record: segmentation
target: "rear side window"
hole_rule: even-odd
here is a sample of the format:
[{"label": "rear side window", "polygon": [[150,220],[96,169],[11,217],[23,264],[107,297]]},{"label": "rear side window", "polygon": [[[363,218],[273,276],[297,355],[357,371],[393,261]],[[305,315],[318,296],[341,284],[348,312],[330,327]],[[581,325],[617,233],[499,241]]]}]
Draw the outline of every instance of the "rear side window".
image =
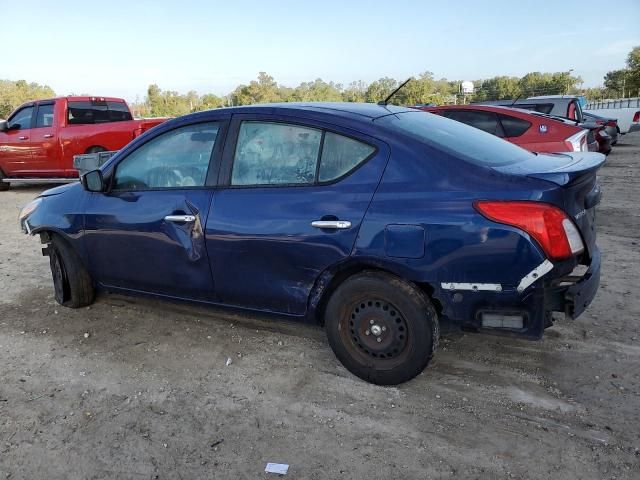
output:
[{"label": "rear side window", "polygon": [[231,184],[235,186],[284,185],[308,185],[336,180],[352,171],[375,154],[376,148],[361,141],[331,132],[304,126],[282,123],[247,121],[241,123],[235,154],[232,172]]},{"label": "rear side window", "polygon": [[343,176],[370,157],[375,151],[375,147],[361,142],[357,140],[330,132],[326,132],[323,145],[319,171],[319,181],[324,182],[331,181]]},{"label": "rear side window", "polygon": [[520,119],[516,117],[505,115],[500,115],[500,121],[506,137],[516,137],[520,136],[526,132],[530,128],[532,124],[526,120]]},{"label": "rear side window", "polygon": [[53,120],[54,104],[42,104],[38,106],[36,121],[36,128],[49,127],[53,125]]},{"label": "rear side window", "polygon": [[492,112],[468,110],[448,110],[444,112],[444,116],[453,120],[467,124],[491,134],[501,136],[501,131],[499,130],[498,119],[497,115]]},{"label": "rear side window", "polygon": [[281,123],[249,122],[242,122],[238,137],[232,173],[232,185],[263,185],[308,184],[313,183],[315,179],[316,169],[322,134],[321,130]]},{"label": "rear side window", "polygon": [[121,102],[87,101],[72,101],[68,103],[68,123],[69,125],[106,123],[131,120],[132,118],[125,103]]},{"label": "rear side window", "polygon": [[425,115],[421,112],[406,112],[382,117],[375,120],[376,123],[398,133],[415,139],[422,143],[452,156],[477,165],[492,167],[515,164],[531,158],[533,154],[513,144],[470,126],[435,115]]}]

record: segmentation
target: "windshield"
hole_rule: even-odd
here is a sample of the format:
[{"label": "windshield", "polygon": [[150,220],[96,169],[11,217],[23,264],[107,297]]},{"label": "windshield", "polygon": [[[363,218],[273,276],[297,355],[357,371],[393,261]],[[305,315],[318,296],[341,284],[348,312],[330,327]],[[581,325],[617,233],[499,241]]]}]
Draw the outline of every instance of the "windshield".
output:
[{"label": "windshield", "polygon": [[533,154],[507,141],[468,125],[433,114],[418,111],[385,116],[375,120],[378,124],[414,138],[432,147],[476,165],[493,167],[514,164],[532,158]]}]

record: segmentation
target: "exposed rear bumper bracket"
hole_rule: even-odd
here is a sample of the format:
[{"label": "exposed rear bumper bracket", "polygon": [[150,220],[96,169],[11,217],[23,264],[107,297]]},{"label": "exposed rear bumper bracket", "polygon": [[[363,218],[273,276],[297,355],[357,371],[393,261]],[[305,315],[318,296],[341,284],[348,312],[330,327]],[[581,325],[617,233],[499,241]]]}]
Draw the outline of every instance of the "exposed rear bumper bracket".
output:
[{"label": "exposed rear bumper bracket", "polygon": [[553,263],[546,259],[544,262],[534,269],[524,277],[521,280],[517,287],[517,291],[520,293],[522,292],[540,278],[552,270],[554,267]]}]

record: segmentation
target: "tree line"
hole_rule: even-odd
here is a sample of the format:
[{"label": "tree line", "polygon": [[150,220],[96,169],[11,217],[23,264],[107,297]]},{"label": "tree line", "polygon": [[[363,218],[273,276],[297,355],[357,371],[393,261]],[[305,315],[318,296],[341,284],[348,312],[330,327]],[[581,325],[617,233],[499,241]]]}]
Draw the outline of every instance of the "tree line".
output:
[{"label": "tree line", "polygon": [[[521,77],[501,76],[474,81],[474,92],[468,95],[460,91],[461,80],[434,79],[433,73],[425,72],[414,78],[393,97],[390,103],[402,105],[439,104],[522,98],[539,95],[564,94],[583,94],[589,99],[615,98],[625,96],[640,96],[640,47],[634,47],[627,57],[626,68],[608,72],[604,78],[604,86],[600,88],[581,89],[582,79],[567,72],[531,72]],[[187,113],[221,107],[273,102],[316,101],[377,102],[384,99],[405,80],[384,77],[370,83],[355,81],[345,85],[320,79],[301,83],[294,88],[280,84],[270,75],[261,71],[255,80],[238,86],[226,95],[220,96],[210,93],[202,95],[193,90],[184,94],[170,90],[163,90],[156,84],[148,86],[146,97],[131,104],[134,114],[140,116],[179,116]],[[53,90],[49,86],[23,81],[0,80],[0,118],[6,118],[13,109],[26,101],[54,96]]]}]

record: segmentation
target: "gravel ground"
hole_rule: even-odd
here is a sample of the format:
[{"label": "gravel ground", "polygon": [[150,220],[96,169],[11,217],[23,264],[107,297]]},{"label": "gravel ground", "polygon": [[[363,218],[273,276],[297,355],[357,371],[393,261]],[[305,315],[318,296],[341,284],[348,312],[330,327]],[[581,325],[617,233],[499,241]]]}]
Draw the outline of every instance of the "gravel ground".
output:
[{"label": "gravel ground", "polygon": [[287,479],[550,478],[611,479],[640,478],[640,304],[637,287],[640,283],[639,214],[637,208],[640,178],[640,134],[622,136],[601,173],[604,195],[598,217],[599,244],[603,252],[602,284],[594,303],[578,321],[559,319],[540,342],[477,334],[447,333],[430,367],[416,379],[397,388],[381,388],[358,380],[337,363],[320,328],[149,299],[102,294],[89,309],[69,310],[55,304],[47,259],[41,256],[39,242],[18,232],[16,219],[19,208],[38,193],[41,188],[23,187],[0,193],[0,364],[0,478],[23,479],[226,479],[272,478],[263,471],[268,461],[291,464]]}]

